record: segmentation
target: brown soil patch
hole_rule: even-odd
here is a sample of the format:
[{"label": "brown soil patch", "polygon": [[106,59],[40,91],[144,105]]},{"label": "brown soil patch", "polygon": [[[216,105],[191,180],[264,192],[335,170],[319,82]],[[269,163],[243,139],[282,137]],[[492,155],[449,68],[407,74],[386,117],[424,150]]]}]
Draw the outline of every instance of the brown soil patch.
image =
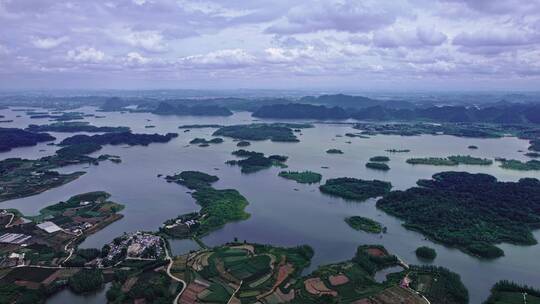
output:
[{"label": "brown soil patch", "polygon": [[388,255],[384,251],[378,248],[368,248],[367,251],[368,254],[374,256],[382,257]]},{"label": "brown soil patch", "polygon": [[306,290],[310,293],[314,295],[320,296],[323,295],[328,294],[332,296],[337,296],[337,292],[328,288],[325,284],[321,279],[317,277],[318,278],[311,278],[304,281],[304,285]]},{"label": "brown soil patch", "polygon": [[343,274],[339,274],[337,275],[333,275],[329,277],[330,284],[333,286],[339,286],[345,284],[349,282],[349,278]]}]

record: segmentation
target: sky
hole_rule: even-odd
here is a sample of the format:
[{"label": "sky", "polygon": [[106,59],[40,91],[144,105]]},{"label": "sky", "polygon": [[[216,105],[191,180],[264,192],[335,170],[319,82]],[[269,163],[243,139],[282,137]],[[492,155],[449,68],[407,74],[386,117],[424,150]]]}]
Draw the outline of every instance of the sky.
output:
[{"label": "sky", "polygon": [[540,0],[350,0],[328,1],[293,0],[222,0],[218,1],[166,0],[67,1],[57,0],[0,0],[0,89],[257,89],[406,90],[538,90],[540,86]]}]

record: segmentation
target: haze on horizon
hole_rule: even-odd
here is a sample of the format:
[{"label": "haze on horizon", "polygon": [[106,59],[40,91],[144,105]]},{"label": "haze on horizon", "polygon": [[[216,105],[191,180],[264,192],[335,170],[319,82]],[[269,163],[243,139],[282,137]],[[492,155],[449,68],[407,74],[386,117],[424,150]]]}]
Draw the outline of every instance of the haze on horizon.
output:
[{"label": "haze on horizon", "polygon": [[537,90],[540,85],[540,0],[406,0],[384,1],[367,0],[313,1],[285,0],[263,1],[120,0],[116,1],[0,0],[0,89],[187,89],[225,89],[248,88],[281,89],[387,90]]}]

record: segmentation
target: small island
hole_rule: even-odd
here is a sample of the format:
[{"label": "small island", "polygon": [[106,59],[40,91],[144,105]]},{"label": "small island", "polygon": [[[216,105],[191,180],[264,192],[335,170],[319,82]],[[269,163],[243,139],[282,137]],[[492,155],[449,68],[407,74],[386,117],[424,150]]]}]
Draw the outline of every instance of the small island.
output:
[{"label": "small island", "polygon": [[127,127],[109,127],[107,126],[103,127],[99,127],[91,125],[87,122],[58,122],[53,124],[45,125],[38,125],[32,124],[28,126],[27,131],[36,132],[61,132],[72,133],[79,132],[98,133],[121,132],[129,132],[131,128]]},{"label": "small island", "polygon": [[407,153],[411,151],[412,150],[406,149],[386,149],[385,152],[392,153]]},{"label": "small island", "polygon": [[156,134],[137,134],[129,132],[117,132],[115,133],[108,133],[97,135],[74,135],[63,140],[60,144],[61,146],[65,146],[77,144],[93,143],[95,144],[104,145],[108,144],[115,145],[125,144],[130,145],[139,145],[146,146],[152,143],[166,143],[179,135],[176,133],[168,133],[164,135]]},{"label": "small island", "polygon": [[407,163],[414,165],[422,165],[445,166],[456,166],[461,164],[468,165],[480,165],[485,166],[493,164],[493,161],[489,159],[474,157],[468,155],[466,156],[457,155],[455,156],[450,156],[446,158],[431,157],[423,158],[413,158],[407,159]]},{"label": "small island", "polygon": [[483,304],[517,304],[528,303],[532,304],[536,303],[540,303],[540,290],[535,288],[518,284],[507,280],[503,280],[498,282],[492,287],[490,296]]},{"label": "small island", "polygon": [[540,161],[538,160],[531,160],[524,162],[517,160],[498,159],[501,163],[500,167],[504,169],[523,171],[535,171],[540,170]]},{"label": "small island", "polygon": [[352,228],[356,230],[362,231],[370,233],[382,233],[383,231],[383,226],[378,222],[368,218],[359,216],[353,216],[345,218],[345,222]]},{"label": "small island", "polygon": [[341,150],[333,148],[334,149],[329,149],[325,152],[328,154],[343,154],[345,153]]},{"label": "small island", "polygon": [[251,145],[252,144],[248,141],[240,141],[237,143],[237,147],[246,147]]},{"label": "small island", "polygon": [[281,171],[278,176],[288,179],[293,180],[299,183],[311,184],[320,182],[322,178],[322,175],[318,173],[311,171],[304,171],[300,172],[294,171]]},{"label": "small island", "polygon": [[37,133],[26,131],[21,129],[13,128],[0,128],[0,152],[6,152],[11,150],[11,149],[19,147],[34,146],[42,142],[52,141],[56,139],[56,138],[47,133]]},{"label": "small island", "polygon": [[390,168],[387,164],[378,162],[367,162],[365,166],[370,169],[378,170],[382,171],[386,171],[390,170]]},{"label": "small island", "polygon": [[418,247],[415,251],[416,256],[421,259],[428,260],[433,260],[436,258],[437,254],[435,250],[435,249],[425,246],[420,246],[422,247]]},{"label": "small island", "polygon": [[277,155],[271,155],[267,157],[263,153],[251,151],[241,149],[232,152],[232,154],[243,159],[239,160],[230,160],[225,163],[234,166],[241,166],[241,173],[252,173],[275,166],[283,168],[288,167],[284,163],[288,158],[287,156]]},{"label": "small island", "polygon": [[470,145],[469,144],[468,149],[474,150],[478,149],[478,146],[474,145]]},{"label": "small island", "polygon": [[221,138],[213,138],[209,140],[208,140],[204,138],[195,138],[188,143],[193,144],[199,144],[199,146],[207,146],[211,144],[217,144],[222,143],[225,141]]},{"label": "small island", "polygon": [[390,158],[386,156],[374,156],[369,159],[370,162],[386,162],[390,161]]},{"label": "small island", "polygon": [[340,197],[346,199],[358,201],[364,201],[370,198],[381,196],[389,192],[392,187],[391,183],[378,180],[364,180],[353,178],[344,177],[340,178],[328,179],[325,184],[320,186],[319,188],[322,193]]}]

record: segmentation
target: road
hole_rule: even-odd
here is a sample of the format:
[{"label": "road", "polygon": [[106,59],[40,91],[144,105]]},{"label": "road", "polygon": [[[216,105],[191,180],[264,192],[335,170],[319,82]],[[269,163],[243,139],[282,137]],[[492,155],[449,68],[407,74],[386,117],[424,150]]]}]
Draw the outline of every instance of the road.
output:
[{"label": "road", "polygon": [[166,255],[166,259],[168,259],[169,263],[166,270],[167,275],[172,279],[178,282],[182,283],[183,286],[181,290],[174,300],[172,304],[178,304],[178,302],[182,294],[185,290],[187,286],[186,282],[183,280],[172,275],[171,271],[170,271],[173,265],[174,261],[170,255],[169,252],[168,248],[165,243],[165,241],[163,241]]}]

